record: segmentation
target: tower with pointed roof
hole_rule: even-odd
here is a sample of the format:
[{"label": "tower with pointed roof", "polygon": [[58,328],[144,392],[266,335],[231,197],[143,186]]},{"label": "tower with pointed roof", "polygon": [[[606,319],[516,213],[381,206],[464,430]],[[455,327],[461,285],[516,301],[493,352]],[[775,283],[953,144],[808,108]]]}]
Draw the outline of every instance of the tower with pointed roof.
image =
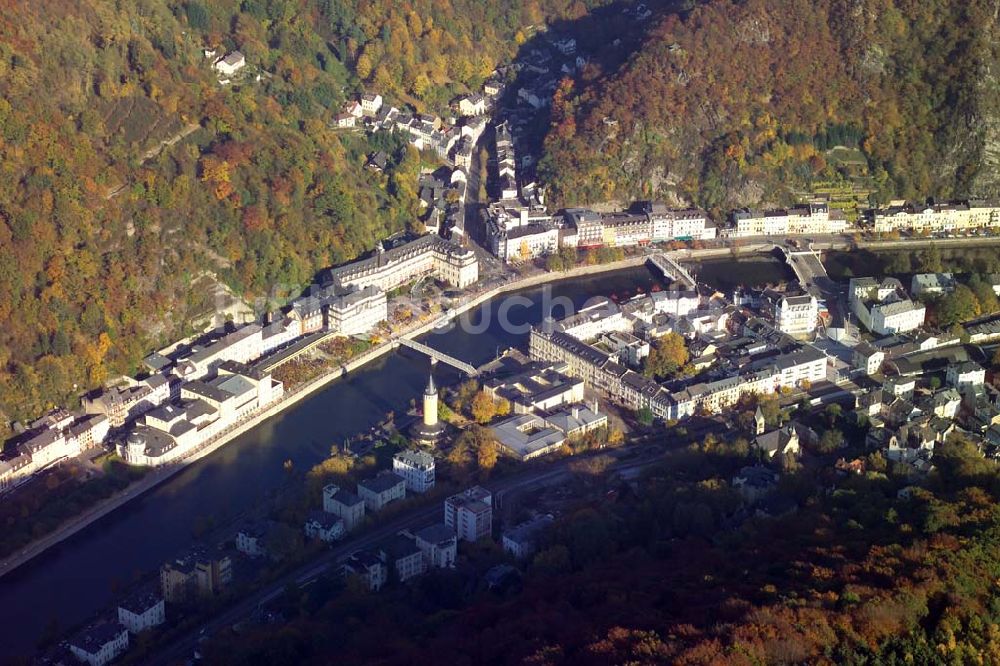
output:
[{"label": "tower with pointed roof", "polygon": [[433,378],[433,372],[431,372],[428,383],[423,396],[423,424],[429,428],[437,427],[438,421],[438,395]]},{"label": "tower with pointed roof", "polygon": [[760,435],[764,434],[766,425],[764,416],[762,411],[760,407],[758,406],[754,416],[755,426],[755,434],[759,436]]},{"label": "tower with pointed roof", "polygon": [[434,381],[433,372],[434,364],[432,360],[431,370],[427,385],[423,393],[423,418],[414,422],[410,429],[411,438],[415,443],[433,446],[438,443],[447,430],[446,424],[439,420],[439,402],[438,391]]}]

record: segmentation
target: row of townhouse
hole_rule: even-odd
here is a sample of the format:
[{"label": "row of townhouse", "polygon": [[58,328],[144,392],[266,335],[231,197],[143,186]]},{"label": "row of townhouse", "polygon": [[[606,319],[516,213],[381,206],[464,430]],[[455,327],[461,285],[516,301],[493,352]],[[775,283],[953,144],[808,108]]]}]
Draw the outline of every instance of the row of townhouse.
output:
[{"label": "row of townhouse", "polygon": [[788,352],[744,368],[737,374],[710,382],[697,383],[669,396],[668,418],[678,420],[689,417],[699,412],[718,413],[735,404],[744,396],[773,394],[784,388],[794,388],[825,380],[826,376],[827,360],[824,354],[810,345],[803,344]]},{"label": "row of townhouse", "polygon": [[348,101],[340,112],[331,120],[331,126],[340,129],[353,128],[363,124],[373,131],[394,131],[406,136],[410,144],[420,150],[434,150],[443,161],[451,158],[456,166],[467,170],[471,168],[472,152],[486,125],[485,114],[502,90],[502,84],[491,80],[484,84],[483,92],[461,96],[454,101],[453,106],[460,117],[459,125],[453,120],[445,121],[439,117],[426,114],[414,114],[386,103],[380,94],[373,92],[364,93],[359,98]]},{"label": "row of townhouse", "polygon": [[555,253],[563,243],[564,237],[561,221],[552,217],[544,204],[544,190],[533,182],[521,183],[518,167],[519,161],[510,124],[505,121],[495,125],[495,144],[496,180],[499,185],[499,199],[490,203],[486,213],[487,234],[491,251],[499,258],[509,263],[515,263]]},{"label": "row of townhouse", "polygon": [[765,354],[739,368],[730,376],[689,386],[681,391],[671,392],[651,379],[623,366],[606,353],[550,325],[531,329],[529,341],[529,355],[534,360],[563,363],[567,374],[581,379],[588,385],[606,394],[612,399],[632,409],[649,408],[657,418],[676,420],[688,417],[699,411],[716,412],[734,404],[744,395],[774,393],[784,387],[796,387],[826,379],[827,360],[824,354],[812,346],[778,334],[778,354]]},{"label": "row of townhouse", "polygon": [[564,210],[562,215],[565,226],[571,230],[567,234],[567,243],[582,248],[603,246],[614,247],[626,247],[675,240],[710,240],[715,238],[717,231],[705,212],[697,209],[670,209],[660,202],[638,202],[628,212],[598,213],[587,209],[573,208]]},{"label": "row of townhouse", "polygon": [[388,317],[386,291],[423,275],[432,275],[461,288],[478,281],[478,262],[472,252],[437,237],[425,236],[378,255],[328,272],[327,285],[292,303],[287,312],[265,326],[253,322],[203,344],[198,344],[172,355],[153,353],[144,360],[153,373],[142,379],[126,379],[126,385],[110,387],[81,400],[85,416],[77,421],[34,428],[35,433],[19,447],[16,456],[0,461],[0,492],[13,487],[49,465],[103,443],[110,431],[141,420],[117,447],[123,458],[132,464],[159,465],[175,459],[242,419],[282,397],[283,385],[244,366],[308,334],[322,330],[349,336],[368,332]]},{"label": "row of townhouse", "polygon": [[465,117],[459,127],[459,135],[451,153],[452,162],[456,168],[460,169],[467,173],[471,171],[473,154],[482,135],[485,131],[488,122],[482,117]]},{"label": "row of townhouse", "polygon": [[912,203],[896,202],[885,208],[868,210],[865,219],[873,231],[880,233],[899,231],[929,232],[933,233],[981,229],[1000,226],[1000,200],[974,200],[925,205]]},{"label": "row of townhouse", "polygon": [[[148,588],[141,588],[129,594],[118,603],[115,616],[102,618],[90,624],[63,642],[50,649],[42,659],[41,663],[85,663],[91,666],[105,666],[127,651],[130,645],[130,636],[136,636],[150,629],[163,624],[166,620],[165,601],[158,591]],[[62,655],[70,656],[68,662]]]},{"label": "row of townhouse", "polygon": [[494,203],[489,214],[488,228],[494,255],[511,263],[527,260],[554,253],[561,247],[568,247],[585,249],[599,247],[628,247],[675,240],[708,240],[716,238],[716,227],[709,221],[706,212],[694,209],[672,210],[657,202],[639,202],[630,211],[604,213],[578,208],[565,209],[560,215],[550,216],[542,206],[539,210],[531,210],[522,206],[520,211],[504,200]]},{"label": "row of townhouse", "polygon": [[[342,520],[342,532],[349,532],[357,528],[363,521],[366,513],[377,512],[390,503],[405,498],[407,492],[421,494],[433,489],[435,482],[435,460],[430,454],[422,451],[408,450],[394,454],[392,471],[384,470],[374,477],[363,480],[357,484],[357,494],[353,493],[334,484],[329,484],[323,488],[323,512]],[[312,529],[307,521],[306,532],[309,537]],[[322,527],[318,523],[314,529]]]},{"label": "row of townhouse", "polygon": [[117,444],[117,453],[129,464],[155,466],[166,464],[185,455],[210,439],[280,399],[283,394],[283,385],[269,375],[232,361],[228,361],[218,368],[218,374],[214,379],[189,381],[181,385],[179,398],[145,413],[124,439]]},{"label": "row of townhouse", "polygon": [[[146,362],[156,371],[142,379],[125,378],[126,384],[84,396],[81,401],[84,416],[74,420],[53,419],[22,444],[15,458],[0,462],[0,491],[12,487],[54,462],[77,455],[104,443],[110,431],[136,421],[142,421],[118,448],[127,462],[135,464],[161,464],[177,457],[255,409],[281,396],[281,384],[269,379],[251,377],[253,395],[248,397],[248,388],[229,376],[243,373],[242,364],[256,359],[267,351],[263,326],[250,323],[206,345],[194,346],[183,356],[173,360],[157,353],[148,357]],[[192,393],[213,383],[222,384],[239,395],[227,397],[240,402],[230,414],[230,400],[217,400],[219,409],[198,404]],[[291,333],[267,336],[272,341],[290,341],[297,332],[293,327]],[[238,368],[212,380],[207,379],[233,363]],[[257,384],[261,387],[258,403]]]},{"label": "row of townhouse", "polygon": [[517,158],[512,134],[509,124],[505,121],[495,125],[495,156],[497,167],[497,178],[501,188],[501,200],[508,200],[515,199],[519,193],[517,186]]},{"label": "row of townhouse", "polygon": [[413,114],[395,107],[383,105],[370,124],[371,130],[395,132],[404,136],[410,144],[419,150],[432,150],[443,160],[447,160],[450,153],[463,135],[458,127],[444,122],[440,117],[424,114]]},{"label": "row of townhouse", "polygon": [[352,553],[343,567],[344,574],[356,576],[370,591],[377,591],[391,579],[404,583],[434,568],[448,568],[453,567],[457,556],[457,543],[462,540],[473,542],[490,536],[492,532],[492,493],[481,487],[476,486],[445,499],[443,523],[433,524],[414,532],[402,531],[382,541],[373,548]]},{"label": "row of townhouse", "polygon": [[742,209],[731,212],[730,225],[724,232],[725,237],[735,238],[757,236],[778,236],[812,234],[842,234],[848,229],[847,222],[841,211],[835,210],[831,211],[826,203],[811,203],[806,205],[789,208],[760,211],[749,209]]},{"label": "row of townhouse", "polygon": [[413,532],[403,531],[385,539],[373,548],[353,553],[343,565],[343,574],[356,576],[369,591],[378,591],[390,580],[390,576],[399,582],[404,583],[435,568],[452,568],[457,557],[457,538],[454,530],[442,524],[434,524]]},{"label": "row of townhouse", "polygon": [[336,128],[352,128],[356,126],[359,120],[366,118],[373,119],[378,115],[383,106],[383,97],[377,93],[365,93],[358,98],[347,101],[340,112],[331,120],[331,125]]},{"label": "row of townhouse", "polygon": [[343,112],[355,118],[375,118],[382,108],[383,104],[383,98],[379,93],[368,92],[363,94],[357,99],[348,101],[343,108]]},{"label": "row of townhouse", "polygon": [[59,461],[79,455],[102,444],[106,439],[110,429],[108,418],[101,414],[76,416],[62,410],[57,410],[34,422],[27,436],[16,448],[16,455],[9,459],[0,461],[0,493],[9,490],[21,484],[34,474]]}]

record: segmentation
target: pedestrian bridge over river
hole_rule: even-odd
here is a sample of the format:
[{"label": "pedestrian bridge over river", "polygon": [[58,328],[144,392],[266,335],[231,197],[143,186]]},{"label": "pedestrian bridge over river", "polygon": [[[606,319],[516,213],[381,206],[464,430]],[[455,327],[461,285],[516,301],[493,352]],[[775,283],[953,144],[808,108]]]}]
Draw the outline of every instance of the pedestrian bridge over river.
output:
[{"label": "pedestrian bridge over river", "polygon": [[686,269],[682,266],[672,257],[665,253],[660,252],[649,257],[648,261],[666,277],[675,282],[681,283],[688,289],[694,289],[696,285],[695,280]]},{"label": "pedestrian bridge over river", "polygon": [[433,360],[442,362],[456,368],[471,377],[478,376],[479,372],[474,366],[417,341],[401,337],[397,341],[402,346],[412,349],[428,356]]}]

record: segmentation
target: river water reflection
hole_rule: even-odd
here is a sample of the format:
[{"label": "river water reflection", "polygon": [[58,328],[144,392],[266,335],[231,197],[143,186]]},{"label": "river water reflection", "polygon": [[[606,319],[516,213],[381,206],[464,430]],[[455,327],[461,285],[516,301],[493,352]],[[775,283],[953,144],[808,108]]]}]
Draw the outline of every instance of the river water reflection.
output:
[{"label": "river water reflection", "polygon": [[[333,444],[376,423],[389,411],[403,412],[426,384],[429,361],[411,351],[390,354],[331,384],[226,446],[0,580],[0,657],[29,653],[50,624],[65,631],[111,603],[119,589],[141,573],[155,570],[162,562],[191,544],[196,527],[211,522],[220,524],[236,518],[286,481],[283,463],[290,459],[297,470],[306,470],[324,458]],[[467,321],[477,333],[468,332],[461,326],[427,335],[424,342],[472,364],[482,364],[507,347],[527,345],[525,332],[505,330],[497,316],[502,307],[515,327],[538,323],[543,317],[543,301],[564,298],[577,307],[596,294],[624,296],[650,290],[659,283],[647,269],[639,268],[583,279],[565,281],[496,299],[467,314]],[[459,380],[457,372],[440,365],[435,372],[445,383]]]}]

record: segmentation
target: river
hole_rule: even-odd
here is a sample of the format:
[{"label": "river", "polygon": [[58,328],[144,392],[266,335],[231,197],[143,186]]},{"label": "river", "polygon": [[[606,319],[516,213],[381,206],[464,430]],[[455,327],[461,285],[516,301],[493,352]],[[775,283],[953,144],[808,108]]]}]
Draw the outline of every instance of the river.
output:
[{"label": "river", "polygon": [[712,286],[728,295],[738,286],[761,287],[795,279],[795,275],[788,265],[772,256],[758,256],[742,257],[735,262],[731,259],[712,259],[689,264],[689,271],[698,281]]},{"label": "river", "polygon": [[[376,423],[389,410],[401,413],[426,385],[429,361],[410,350],[388,355],[331,384],[197,463],[0,580],[0,658],[30,653],[47,628],[65,631],[112,604],[116,591],[192,544],[196,527],[212,519],[218,525],[239,516],[286,482],[283,463],[290,459],[298,470],[308,469],[328,455],[331,445]],[[652,289],[658,282],[647,269],[638,268],[530,289],[498,298],[464,315],[457,326],[427,335],[423,342],[477,366],[508,347],[526,345],[526,327],[542,320],[543,310],[557,298],[578,308],[594,294],[625,296]],[[444,383],[459,381],[457,372],[439,365],[434,374]],[[555,317],[564,317],[563,307],[555,307]]]}]

